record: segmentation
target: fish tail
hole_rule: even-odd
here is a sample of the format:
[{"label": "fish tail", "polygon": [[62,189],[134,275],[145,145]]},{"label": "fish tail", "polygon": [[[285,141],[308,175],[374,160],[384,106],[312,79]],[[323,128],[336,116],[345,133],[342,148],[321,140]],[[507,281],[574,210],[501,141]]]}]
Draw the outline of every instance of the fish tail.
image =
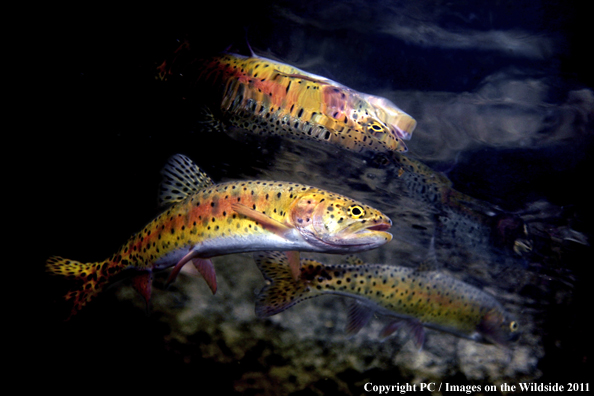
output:
[{"label": "fish tail", "polygon": [[[285,310],[293,306],[302,301],[323,294],[313,288],[310,288],[307,282],[302,275],[296,281],[292,274],[288,258],[285,253],[277,252],[259,252],[254,254],[254,258],[258,267],[267,281],[267,285],[260,292],[256,300],[256,315],[261,318],[272,316]],[[302,260],[302,269],[303,267],[303,262],[309,260]]]},{"label": "fish tail", "polygon": [[55,256],[48,259],[46,263],[46,272],[54,275],[61,276],[69,283],[68,291],[64,296],[65,301],[69,302],[72,300],[72,308],[67,319],[71,317],[75,314],[98,294],[105,287],[108,282],[107,276],[102,275],[102,270],[108,266],[108,261],[89,263],[84,263],[60,257]]}]

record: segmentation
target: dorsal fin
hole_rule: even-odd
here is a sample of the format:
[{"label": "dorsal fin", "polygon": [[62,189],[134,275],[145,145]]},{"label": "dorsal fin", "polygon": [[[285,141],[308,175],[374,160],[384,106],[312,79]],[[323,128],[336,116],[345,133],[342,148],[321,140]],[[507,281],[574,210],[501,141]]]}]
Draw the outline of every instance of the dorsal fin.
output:
[{"label": "dorsal fin", "polygon": [[[306,299],[323,294],[322,291],[308,286],[306,281],[300,278],[295,281],[290,265],[289,259],[285,253],[279,252],[265,252],[255,252],[253,256],[257,265],[266,280],[266,285],[261,291],[256,300],[255,312],[258,317],[262,318],[274,315],[283,311]],[[321,264],[312,260],[305,260],[306,263],[311,263],[313,267]]]},{"label": "dorsal fin", "polygon": [[189,158],[181,154],[176,154],[170,158],[160,173],[163,177],[160,187],[159,194],[159,205],[162,206],[170,205],[184,200],[189,196],[214,184],[210,177],[205,173]]},{"label": "dorsal fin", "polygon": [[[232,43],[228,45],[224,52],[225,53],[230,53],[233,49],[233,51],[237,51],[239,53],[243,53],[242,49],[243,50],[247,49],[248,50],[250,55],[248,56],[251,58],[257,57],[257,56],[254,52],[249,42],[248,37],[248,31],[247,27],[244,27],[244,39],[242,43]],[[245,46],[245,48],[242,47]]]},{"label": "dorsal fin", "polygon": [[417,267],[416,271],[433,271],[438,270],[438,265],[437,256],[435,248],[435,236],[432,236],[429,247],[428,251],[427,256],[423,262]]},{"label": "dorsal fin", "polygon": [[256,57],[256,56],[251,46],[247,37],[248,35],[247,31],[247,27],[245,27],[245,32],[244,30],[245,38],[245,43],[247,47],[248,48],[250,53],[250,57]]},{"label": "dorsal fin", "polygon": [[364,261],[358,257],[354,255],[349,255],[347,256],[346,257],[346,262],[351,265],[363,265],[364,263]]}]

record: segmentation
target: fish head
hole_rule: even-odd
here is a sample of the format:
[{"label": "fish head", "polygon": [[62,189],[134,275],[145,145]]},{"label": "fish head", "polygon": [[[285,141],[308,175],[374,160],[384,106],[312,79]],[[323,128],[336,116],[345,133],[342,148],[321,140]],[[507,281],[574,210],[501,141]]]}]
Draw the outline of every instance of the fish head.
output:
[{"label": "fish head", "polygon": [[295,227],[304,239],[318,251],[344,253],[368,250],[378,247],[392,240],[392,235],[386,231],[391,227],[392,223],[390,219],[380,211],[362,203],[340,195],[326,192],[316,191],[318,192],[309,192],[299,197],[293,204],[289,215],[291,224]]},{"label": "fish head", "polygon": [[370,135],[375,139],[380,141],[388,148],[393,151],[406,152],[407,148],[403,140],[410,140],[412,133],[416,126],[416,120],[400,109],[388,99],[371,95],[367,95],[366,99],[370,105],[370,109],[366,113],[365,117],[363,120],[363,126]]},{"label": "fish head", "polygon": [[515,317],[500,308],[493,308],[485,313],[478,327],[480,333],[486,341],[503,346],[507,346],[511,342],[517,341],[521,333],[519,324]]}]

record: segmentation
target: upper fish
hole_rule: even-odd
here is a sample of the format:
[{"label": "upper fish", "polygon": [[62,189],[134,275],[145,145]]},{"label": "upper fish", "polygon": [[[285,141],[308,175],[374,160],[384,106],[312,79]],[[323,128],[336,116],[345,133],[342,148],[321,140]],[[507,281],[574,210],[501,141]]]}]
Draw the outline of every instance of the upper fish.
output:
[{"label": "upper fish", "polygon": [[272,250],[287,251],[295,278],[299,273],[299,251],[334,253],[348,253],[376,248],[391,240],[392,235],[385,231],[391,227],[391,220],[378,210],[347,197],[314,187],[290,182],[270,181],[239,181],[216,184],[187,157],[179,154],[172,157],[162,171],[163,179],[159,196],[161,205],[170,205],[166,210],[129,239],[119,250],[106,260],[93,263],[84,263],[59,257],[50,257],[46,264],[47,271],[78,282],[80,286],[74,288],[65,296],[67,300],[74,299],[70,316],[74,314],[96,295],[117,275],[126,270],[134,270],[133,284],[148,302],[151,292],[152,271],[173,267],[168,282],[173,281],[185,263],[192,262],[205,279],[212,291],[216,292],[216,279],[211,257],[233,253]]},{"label": "upper fish", "polygon": [[[254,55],[246,56],[230,53],[224,53],[212,57],[191,62],[191,67],[184,67],[184,75],[190,78],[201,97],[205,99],[208,119],[214,122],[214,129],[223,129],[227,127],[236,127],[258,134],[278,135],[291,138],[314,140],[329,143],[352,151],[403,152],[407,150],[404,140],[409,140],[417,122],[386,98],[362,93],[331,80],[283,63]],[[162,74],[172,73],[164,63],[161,67]]]},{"label": "upper fish", "polygon": [[304,300],[326,294],[340,295],[352,298],[348,316],[347,332],[354,334],[369,322],[375,313],[387,316],[391,319],[381,332],[381,336],[385,338],[399,329],[406,330],[420,349],[423,344],[425,336],[424,326],[444,331],[472,340],[505,345],[519,337],[519,326],[517,320],[505,310],[493,296],[475,287],[435,270],[425,270],[385,264],[365,264],[359,259],[350,256],[348,264],[331,265],[308,259],[301,259],[301,271],[298,282],[293,281],[286,256],[281,252],[257,252],[254,257],[267,282],[256,300],[256,313],[260,318],[277,314]]}]

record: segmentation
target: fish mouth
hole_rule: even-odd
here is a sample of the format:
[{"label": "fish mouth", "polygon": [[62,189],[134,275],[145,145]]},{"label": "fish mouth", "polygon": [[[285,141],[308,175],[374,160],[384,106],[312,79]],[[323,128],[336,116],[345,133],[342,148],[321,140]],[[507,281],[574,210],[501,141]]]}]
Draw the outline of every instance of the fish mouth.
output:
[{"label": "fish mouth", "polygon": [[[354,234],[371,233],[386,234],[390,234],[385,232],[390,229],[392,225],[392,221],[386,221],[380,220],[380,222],[375,224],[370,224],[359,230],[355,231],[349,231],[349,228],[345,229],[344,232],[351,232]],[[356,226],[356,222],[355,224],[352,226]]]},{"label": "fish mouth", "polygon": [[375,226],[368,227],[358,232],[365,231],[386,231],[391,228],[391,225],[386,223],[382,223],[384,224],[373,225]]},{"label": "fish mouth", "polygon": [[340,234],[340,238],[334,239],[333,244],[344,247],[354,247],[363,248],[367,246],[378,246],[384,243],[391,241],[392,237],[392,234],[386,231],[391,228],[391,223],[386,223],[382,222],[382,223],[369,226],[354,232],[346,229]]},{"label": "fish mouth", "polygon": [[382,224],[359,230],[355,232],[347,233],[343,233],[329,237],[321,237],[318,235],[312,235],[317,242],[316,245],[325,251],[338,253],[340,252],[345,253],[369,250],[380,246],[392,240],[393,238],[392,234],[384,231],[390,227]]}]

